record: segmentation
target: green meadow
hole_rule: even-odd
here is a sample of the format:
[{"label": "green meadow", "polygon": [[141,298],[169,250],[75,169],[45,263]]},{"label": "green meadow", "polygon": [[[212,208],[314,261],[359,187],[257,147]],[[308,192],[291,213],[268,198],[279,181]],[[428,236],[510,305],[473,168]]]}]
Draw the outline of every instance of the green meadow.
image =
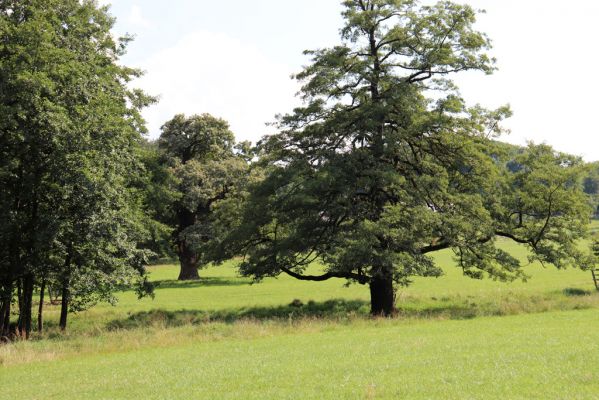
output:
[{"label": "green meadow", "polygon": [[[79,398],[84,399],[252,398],[327,399],[350,398],[360,399],[433,398],[453,399],[476,398],[569,399],[598,398],[599,375],[599,295],[595,292],[590,272],[571,269],[562,271],[536,264],[525,266],[529,281],[503,282],[465,278],[454,264],[450,252],[440,252],[435,258],[447,273],[441,278],[417,278],[410,287],[400,289],[397,294],[398,316],[392,319],[369,318],[368,288],[360,285],[346,286],[342,279],[320,283],[302,282],[283,276],[256,284],[236,274],[234,262],[201,271],[201,282],[178,282],[176,265],[152,266],[151,276],[157,287],[154,299],[138,300],[134,292],[120,292],[118,306],[100,305],[72,317],[66,335],[57,330],[58,306],[46,307],[47,332],[31,341],[0,346],[0,384],[9,399]],[[524,258],[524,251],[513,245],[509,250]]]}]

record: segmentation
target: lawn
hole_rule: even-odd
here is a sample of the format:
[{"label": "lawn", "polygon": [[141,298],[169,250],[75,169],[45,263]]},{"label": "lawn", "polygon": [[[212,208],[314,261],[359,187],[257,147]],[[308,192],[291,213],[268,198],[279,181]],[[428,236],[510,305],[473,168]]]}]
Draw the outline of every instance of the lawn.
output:
[{"label": "lawn", "polygon": [[[63,335],[56,331],[57,308],[48,309],[48,332],[35,340],[0,347],[0,386],[6,399],[76,398],[87,399],[144,398],[150,399],[193,398],[295,399],[382,398],[441,398],[445,399],[488,398],[590,399],[599,397],[599,372],[594,368],[599,362],[599,295],[595,293],[590,273],[573,269],[561,271],[535,264],[525,267],[530,280],[508,283],[465,278],[455,266],[448,251],[435,256],[447,275],[437,279],[416,279],[413,285],[398,292],[399,317],[389,320],[368,318],[368,287],[333,280],[322,283],[299,282],[285,276],[256,284],[237,276],[233,263],[201,271],[202,282],[176,283],[176,266],[152,266],[152,278],[158,285],[155,299],[137,300],[133,292],[120,293],[118,306],[101,305],[71,318],[69,334]],[[522,248],[511,245],[510,252],[525,258]],[[297,298],[304,306],[295,307],[288,305]]]}]

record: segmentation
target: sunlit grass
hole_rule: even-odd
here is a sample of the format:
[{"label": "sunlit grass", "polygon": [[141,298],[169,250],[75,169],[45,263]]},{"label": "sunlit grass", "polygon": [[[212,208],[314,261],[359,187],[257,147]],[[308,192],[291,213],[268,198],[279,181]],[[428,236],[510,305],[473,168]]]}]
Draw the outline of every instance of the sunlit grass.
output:
[{"label": "sunlit grass", "polygon": [[[157,283],[156,298],[138,300],[133,292],[120,292],[118,306],[102,305],[71,317],[69,331],[62,335],[56,328],[58,307],[46,308],[47,332],[41,337],[0,347],[0,385],[6,398],[257,398],[592,398],[599,389],[599,378],[590,366],[599,361],[596,345],[599,341],[599,294],[595,292],[590,272],[571,269],[561,271],[536,264],[525,266],[529,281],[502,282],[466,279],[455,265],[450,252],[440,252],[435,258],[446,274],[440,278],[416,278],[412,286],[398,290],[398,317],[390,320],[374,320],[369,317],[368,287],[336,279],[320,283],[298,281],[284,276],[257,284],[238,276],[233,262],[201,271],[201,282],[176,282],[178,268],[173,265],[151,267],[151,279]],[[526,254],[522,248],[504,243],[511,253],[524,259]],[[296,298],[300,304],[290,305]]]},{"label": "sunlit grass", "polygon": [[[206,312],[235,313],[242,314],[247,310],[286,306],[297,298],[305,304],[311,302],[322,303],[332,299],[340,299],[365,302],[365,306],[354,311],[364,314],[368,312],[369,291],[367,286],[356,284],[347,285],[346,280],[334,279],[324,282],[311,282],[299,281],[283,275],[276,279],[270,278],[253,285],[250,279],[238,277],[234,261],[221,266],[201,270],[202,282],[177,282],[178,267],[174,265],[151,267],[152,280],[158,282],[155,299],[149,298],[138,300],[134,292],[121,293],[118,307],[101,305],[71,318],[71,331],[78,333],[99,329],[114,320],[127,318],[132,314],[154,310],[173,311],[188,310]],[[508,314],[526,310],[530,302],[538,304],[530,307],[530,311],[544,311],[554,309],[569,309],[580,303],[593,305],[598,300],[593,296],[567,296],[567,290],[576,289],[590,293],[595,292],[590,272],[576,269],[558,270],[551,266],[544,267],[538,264],[526,265],[525,271],[529,278],[526,282],[516,281],[508,283],[495,281],[491,279],[475,280],[465,277],[460,269],[455,267],[451,252],[445,251],[435,255],[438,264],[444,268],[445,275],[439,278],[416,278],[410,287],[400,289],[397,296],[400,312],[409,316],[430,314],[439,317],[444,314],[438,310],[467,309],[466,314],[483,315]],[[509,251],[525,260],[526,254],[524,249],[518,246],[506,244]],[[54,320],[58,319],[58,309],[52,309],[47,312],[47,319]],[[314,266],[312,272],[317,272],[318,266]],[[460,317],[454,313],[450,317]]]},{"label": "sunlit grass", "polygon": [[147,340],[134,350],[109,353],[85,353],[58,361],[18,365],[0,371],[0,384],[7,399],[34,399],[62,398],[77,399],[189,399],[193,398],[220,399],[370,399],[454,399],[473,398],[498,399],[594,399],[599,388],[599,374],[594,367],[599,361],[596,343],[599,337],[599,313],[595,310],[587,310],[456,321],[356,321],[350,324],[303,323],[299,325],[274,325],[250,324],[179,328],[166,331],[172,334]]}]

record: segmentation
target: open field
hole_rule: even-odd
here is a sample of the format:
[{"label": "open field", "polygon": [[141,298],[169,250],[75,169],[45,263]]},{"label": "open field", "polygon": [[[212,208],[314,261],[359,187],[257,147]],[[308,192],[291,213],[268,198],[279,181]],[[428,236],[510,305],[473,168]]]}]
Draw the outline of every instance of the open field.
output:
[{"label": "open field", "polygon": [[[152,279],[159,283],[155,299],[137,300],[133,292],[121,293],[118,306],[101,305],[71,318],[69,334],[60,335],[53,324],[58,317],[56,308],[47,310],[48,332],[40,339],[0,347],[0,385],[8,399],[63,398],[109,399],[116,398],[241,398],[309,398],[565,398],[598,398],[599,380],[599,301],[589,272],[574,270],[559,271],[537,265],[526,266],[530,281],[507,283],[466,279],[453,265],[450,252],[439,253],[436,260],[447,272],[440,279],[415,279],[415,284],[398,292],[399,317],[390,321],[369,319],[368,288],[360,285],[345,286],[342,280],[315,283],[301,282],[285,277],[251,285],[248,279],[237,277],[232,264],[201,271],[203,282],[176,283],[177,267],[169,266],[152,267]],[[295,298],[305,303],[301,308],[288,306]],[[521,248],[512,246],[509,251],[524,257]]]},{"label": "open field", "polygon": [[48,399],[52,398],[113,399],[229,398],[234,399],[374,398],[447,399],[481,398],[514,399],[594,399],[599,388],[599,374],[595,367],[599,363],[598,338],[599,322],[597,310],[587,310],[458,321],[428,321],[401,323],[384,321],[368,324],[320,327],[309,333],[304,326],[297,332],[287,331],[255,337],[230,337],[211,342],[186,343],[165,349],[152,347],[108,355],[88,355],[62,361],[9,368],[2,371],[0,382],[8,398]]}]

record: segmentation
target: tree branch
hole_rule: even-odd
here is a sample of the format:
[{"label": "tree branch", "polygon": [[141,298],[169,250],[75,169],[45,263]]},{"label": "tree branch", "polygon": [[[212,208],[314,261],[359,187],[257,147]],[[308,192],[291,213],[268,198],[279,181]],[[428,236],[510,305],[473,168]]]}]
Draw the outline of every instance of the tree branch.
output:
[{"label": "tree branch", "polygon": [[279,265],[278,268],[283,272],[290,276],[299,280],[308,281],[314,281],[318,282],[325,281],[332,278],[337,278],[352,279],[358,281],[360,284],[364,284],[368,283],[368,277],[361,275],[356,274],[349,272],[344,273],[342,272],[328,272],[322,275],[303,275],[295,272],[288,268]]},{"label": "tree branch", "polygon": [[518,243],[523,244],[529,244],[534,246],[534,245],[530,240],[524,239],[519,238],[514,235],[507,232],[499,231],[495,231],[495,235],[502,237],[508,238]]}]

